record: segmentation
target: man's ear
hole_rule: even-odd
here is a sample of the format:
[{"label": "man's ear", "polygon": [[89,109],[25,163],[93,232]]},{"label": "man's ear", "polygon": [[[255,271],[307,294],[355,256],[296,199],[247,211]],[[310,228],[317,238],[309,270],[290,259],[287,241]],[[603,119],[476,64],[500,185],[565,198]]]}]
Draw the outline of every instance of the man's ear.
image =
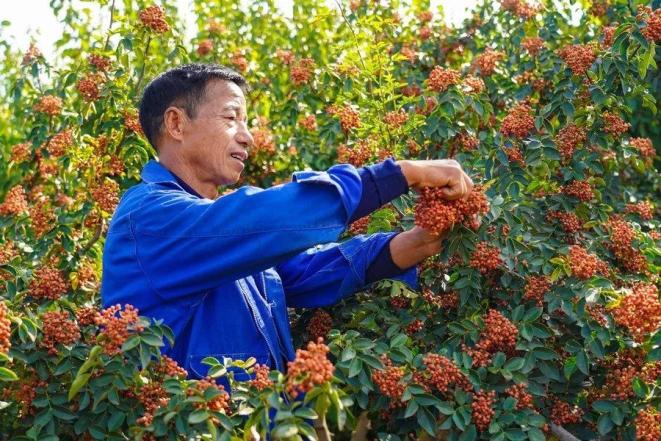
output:
[{"label": "man's ear", "polygon": [[190,121],[184,109],[174,106],[170,106],[165,110],[163,123],[164,127],[163,133],[178,141],[183,141],[184,126]]}]

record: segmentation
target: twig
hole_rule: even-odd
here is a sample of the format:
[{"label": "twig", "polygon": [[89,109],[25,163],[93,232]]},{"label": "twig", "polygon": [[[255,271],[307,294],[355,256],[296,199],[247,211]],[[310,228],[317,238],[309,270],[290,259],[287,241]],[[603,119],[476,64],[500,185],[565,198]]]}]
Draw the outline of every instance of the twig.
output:
[{"label": "twig", "polygon": [[147,62],[147,58],[151,41],[151,35],[149,35],[147,41],[143,57],[143,62],[139,76],[135,86],[135,91],[139,93],[139,88],[143,78]]},{"label": "twig", "polygon": [[100,219],[100,221],[98,225],[94,235],[87,244],[84,245],[82,249],[78,253],[78,257],[83,257],[87,251],[89,251],[94,244],[100,239],[103,229],[105,223],[104,219]]},{"label": "twig", "polygon": [[551,432],[561,441],[582,441],[576,437],[568,431],[561,426],[557,425],[553,423],[550,423]]},{"label": "twig", "polygon": [[368,417],[366,410],[360,414],[356,427],[356,428],[351,437],[351,441],[367,441],[367,433],[370,428],[371,422]]},{"label": "twig", "polygon": [[326,422],[325,415],[321,415],[321,417],[315,421],[314,427],[316,432],[318,441],[331,441],[331,436]]},{"label": "twig", "polygon": [[114,16],[115,0],[112,0],[112,2],[110,10],[110,21],[107,33],[107,37],[104,46],[104,51],[108,50],[110,36],[113,23],[114,23]]}]

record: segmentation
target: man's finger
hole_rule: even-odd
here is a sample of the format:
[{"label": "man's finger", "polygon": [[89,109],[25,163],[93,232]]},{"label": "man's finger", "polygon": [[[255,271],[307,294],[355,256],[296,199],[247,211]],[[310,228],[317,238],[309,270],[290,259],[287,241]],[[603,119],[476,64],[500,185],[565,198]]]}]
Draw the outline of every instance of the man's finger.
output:
[{"label": "man's finger", "polygon": [[441,193],[444,199],[451,200],[455,200],[463,197],[465,193],[465,189],[461,187],[466,185],[463,181],[458,182],[451,186],[441,187]]}]

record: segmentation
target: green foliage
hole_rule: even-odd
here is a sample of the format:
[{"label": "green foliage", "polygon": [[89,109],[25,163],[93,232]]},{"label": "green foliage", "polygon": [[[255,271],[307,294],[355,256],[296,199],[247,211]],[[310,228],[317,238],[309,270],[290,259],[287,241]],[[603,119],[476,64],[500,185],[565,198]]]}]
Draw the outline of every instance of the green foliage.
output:
[{"label": "green foliage", "polygon": [[[627,204],[653,200],[659,189],[655,152],[660,138],[656,103],[659,96],[658,44],[645,38],[646,19],[626,1],[612,1],[604,14],[571,2],[544,2],[544,7],[530,18],[486,0],[460,27],[446,27],[437,13],[427,22],[428,2],[390,2],[386,5],[357,0],[336,10],[320,0],[297,0],[292,19],[283,17],[270,0],[247,2],[193,1],[198,33],[190,42],[181,34],[174,1],[163,1],[168,29],[160,33],[141,22],[140,13],[151,4],[143,0],[99,1],[110,20],[98,29],[86,9],[77,9],[70,0],[50,2],[65,28],[56,45],[58,64],[54,67],[35,51],[19,54],[1,39],[0,164],[0,297],[7,307],[11,349],[0,357],[0,431],[2,439],[250,439],[268,434],[274,439],[314,438],[326,423],[339,439],[347,439],[365,415],[371,422],[371,439],[540,440],[549,436],[550,422],[561,425],[581,439],[635,439],[637,414],[658,411],[660,403],[658,372],[661,337],[657,327],[637,335],[618,312],[633,297],[632,288],[659,282],[658,220],[626,209]],[[155,154],[134,120],[140,93],[149,79],[173,65],[190,61],[226,63],[244,74],[250,83],[249,112],[257,141],[242,184],[268,186],[286,181],[293,171],[308,168],[322,170],[341,160],[360,165],[390,156],[415,159],[456,158],[485,191],[491,206],[479,225],[453,227],[439,256],[420,266],[421,293],[394,281],[381,281],[331,309],[334,328],[327,336],[335,377],[296,399],[288,392],[288,375],[271,371],[268,388],[235,379],[236,372],[254,374],[255,360],[205,360],[211,377],[227,381],[233,392],[224,407],[225,391],[163,369],[162,347],[173,344],[172,331],[157,320],[114,314],[124,332],[113,351],[114,334],[99,319],[99,281],[104,233],[119,195],[139,181],[140,167]],[[406,230],[414,224],[416,195],[407,195],[386,206],[346,233]],[[430,380],[427,354],[443,355],[467,382],[441,390]],[[511,108],[524,102],[530,105],[535,127],[523,138],[505,136],[500,129]],[[485,362],[479,362],[481,345],[504,328],[489,328],[491,310],[516,329],[514,347],[491,349]],[[592,44],[595,56],[584,75],[575,74],[559,50],[573,44]],[[571,251],[578,244],[603,261],[609,270],[581,278]],[[470,263],[480,241],[497,248],[502,262],[495,271],[482,273]],[[621,215],[633,233],[628,259],[616,250],[613,215]],[[457,71],[459,81],[439,93],[430,88],[428,78],[435,66]],[[487,428],[480,426],[475,393],[496,391]],[[298,347],[307,340],[310,311],[291,311]],[[558,133],[572,123],[586,135],[568,154]],[[384,392],[373,374],[392,372],[402,390],[397,398]],[[588,182],[595,195],[582,201],[562,190],[575,180]],[[51,348],[47,343],[54,334],[45,317],[63,312],[62,333]],[[640,324],[659,316],[658,291],[652,307],[636,317]],[[526,407],[510,392],[513,385],[524,385],[532,404]],[[494,73],[488,74],[480,57],[488,49],[496,50]],[[531,279],[544,276],[549,284],[537,297],[530,295]],[[539,36],[545,43],[535,56],[525,49],[525,39]],[[607,114],[619,116],[632,127],[617,134]],[[579,419],[563,421],[557,412],[564,402]],[[356,110],[360,121],[343,122],[343,108]],[[575,229],[567,228],[556,212],[574,215]],[[657,144],[649,151],[641,150],[641,136]],[[614,26],[611,45],[603,39],[607,25]],[[18,185],[26,192],[25,207],[9,203],[21,200]],[[89,61],[91,55],[106,57],[107,66]],[[470,76],[483,80],[485,90],[476,90]],[[70,129],[71,141],[57,137]]]}]

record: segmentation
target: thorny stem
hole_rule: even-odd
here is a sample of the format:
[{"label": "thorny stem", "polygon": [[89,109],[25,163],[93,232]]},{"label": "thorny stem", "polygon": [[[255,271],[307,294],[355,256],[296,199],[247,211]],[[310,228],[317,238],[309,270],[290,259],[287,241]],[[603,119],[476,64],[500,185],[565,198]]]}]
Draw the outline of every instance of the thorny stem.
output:
[{"label": "thorny stem", "polygon": [[149,35],[147,39],[147,41],[145,49],[143,56],[143,62],[139,76],[135,86],[135,91],[139,91],[140,85],[143,79],[146,66],[147,62],[147,58],[151,41],[151,35]]},{"label": "thorny stem", "polygon": [[82,249],[78,253],[78,257],[83,257],[87,251],[89,251],[96,242],[100,239],[105,223],[104,219],[101,219],[98,225],[94,235],[87,244],[84,245]]}]

